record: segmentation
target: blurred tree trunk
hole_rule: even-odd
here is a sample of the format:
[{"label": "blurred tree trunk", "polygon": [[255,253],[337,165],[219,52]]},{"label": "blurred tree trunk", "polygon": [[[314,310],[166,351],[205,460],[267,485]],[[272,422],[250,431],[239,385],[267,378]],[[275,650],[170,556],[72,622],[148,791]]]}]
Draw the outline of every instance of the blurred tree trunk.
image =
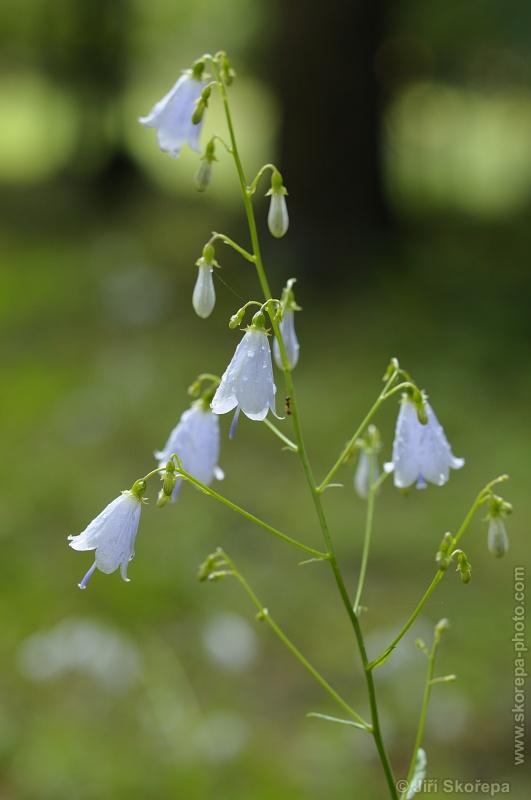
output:
[{"label": "blurred tree trunk", "polygon": [[70,91],[73,101],[78,104],[79,130],[76,150],[69,168],[69,175],[90,185],[97,193],[116,189],[121,177],[137,170],[123,148],[123,140],[121,135],[118,100],[125,84],[129,49],[132,0],[56,0],[43,6],[41,13],[41,44],[43,65],[47,72]]},{"label": "blurred tree trunk", "polygon": [[322,287],[333,279],[332,291],[340,285],[335,279],[364,278],[378,258],[392,223],[382,188],[380,93],[374,73],[374,58],[384,33],[388,0],[284,0],[278,10],[280,20],[276,51],[272,71],[282,108],[283,126],[281,133],[279,165],[289,192],[290,232],[298,252],[294,254],[309,276]]}]

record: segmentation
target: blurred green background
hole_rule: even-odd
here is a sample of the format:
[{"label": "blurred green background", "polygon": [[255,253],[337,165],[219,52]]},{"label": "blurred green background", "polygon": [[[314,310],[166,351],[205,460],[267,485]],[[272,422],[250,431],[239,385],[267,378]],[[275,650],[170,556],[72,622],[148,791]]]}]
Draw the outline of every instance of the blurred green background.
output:
[{"label": "blurred green background", "polygon": [[[129,583],[96,573],[85,593],[76,588],[92,557],[69,550],[66,535],[80,532],[103,507],[155,464],[153,458],[189,401],[185,390],[199,372],[223,372],[240,337],[225,324],[242,300],[259,296],[255,278],[233,252],[217,250],[222,270],[216,311],[205,323],[190,308],[196,260],[212,229],[247,242],[232,164],[221,151],[209,193],[198,195],[192,185],[198,157],[185,149],[177,162],[157,149],[154,133],[136,123],[201,53],[227,49],[238,75],[230,94],[248,180],[266,160],[278,163],[289,191],[290,231],[279,243],[265,230],[266,200],[256,200],[265,257],[277,295],[288,278],[296,275],[301,359],[295,375],[304,428],[317,479],[321,479],[381,389],[380,379],[393,355],[427,391],[456,454],[467,461],[445,486],[403,496],[388,483],[379,496],[363,623],[373,658],[403,625],[434,574],[434,554],[445,530],[456,531],[480,488],[500,473],[511,474],[502,494],[516,507],[507,525],[512,547],[499,563],[486,550],[486,525],[477,514],[463,543],[474,570],[469,586],[450,570],[412,632],[376,676],[386,740],[398,776],[407,772],[426,662],[413,643],[444,616],[453,623],[442,644],[437,674],[458,673],[456,684],[435,686],[425,739],[430,778],[510,783],[513,799],[526,797],[523,766],[514,768],[512,620],[515,566],[528,564],[529,464],[531,171],[530,6],[522,0],[353,2],[232,0],[206,6],[184,0],[25,0],[24,11],[12,0],[0,10],[1,386],[1,612],[0,799],[78,800],[117,798],[382,798],[386,792],[372,743],[363,734],[304,716],[309,711],[336,714],[331,701],[262,625],[236,583],[197,584],[196,567],[219,544],[231,554],[271,613],[306,655],[363,715],[368,713],[354,641],[325,565],[297,566],[297,554],[186,486],[176,506],[144,509]],[[299,466],[260,425],[241,419],[235,441],[228,442],[228,419],[222,419],[223,494],[294,536],[319,548],[319,535]],[[352,492],[353,463],[337,475],[344,486],[324,496],[339,557],[353,591],[360,555],[365,505]],[[398,404],[391,400],[377,418],[389,459]],[[225,132],[218,102],[214,97],[202,133]],[[279,411],[284,392],[277,373]]]}]

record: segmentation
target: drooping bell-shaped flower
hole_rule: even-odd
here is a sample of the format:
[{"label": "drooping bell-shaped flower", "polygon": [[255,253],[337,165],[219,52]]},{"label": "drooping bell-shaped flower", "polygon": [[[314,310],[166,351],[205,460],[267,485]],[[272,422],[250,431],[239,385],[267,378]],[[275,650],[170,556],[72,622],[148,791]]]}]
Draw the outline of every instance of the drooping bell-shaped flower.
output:
[{"label": "drooping bell-shaped flower", "polygon": [[[287,359],[291,370],[293,370],[298,362],[300,346],[296,335],[294,321],[294,309],[289,307],[285,310],[283,318],[279,325],[286,354]],[[284,369],[278,342],[275,336],[273,344],[273,353],[276,365],[282,370]]]},{"label": "drooping bell-shaped flower", "polygon": [[253,323],[246,331],[243,338],[239,344],[215,394],[211,405],[212,411],[216,414],[224,414],[236,408],[234,420],[231,427],[230,438],[233,437],[240,410],[250,419],[260,421],[265,418],[269,410],[278,418],[275,408],[275,398],[276,388],[273,378],[271,355],[267,332],[264,327],[264,317],[260,311],[253,319]]},{"label": "drooping bell-shaped flower", "polygon": [[[220,446],[219,419],[203,400],[199,400],[183,413],[178,424],[172,431],[163,449],[154,453],[159,462],[159,467],[164,467],[170,460],[172,455],[177,455],[182,464],[183,469],[203,484],[209,486],[215,478],[222,481],[224,475],[218,464]],[[183,479],[177,478],[171,501],[176,500]]]},{"label": "drooping bell-shaped flower", "polygon": [[423,401],[420,411],[427,420],[426,424],[421,423],[418,417],[417,404],[405,394],[401,404],[396,426],[391,463],[386,465],[386,471],[394,471],[394,485],[399,488],[406,488],[415,483],[418,489],[425,488],[428,481],[440,487],[448,481],[450,468],[459,469],[465,464],[464,459],[455,457],[452,452],[443,430],[428,402]]},{"label": "drooping bell-shaped flower", "polygon": [[268,214],[268,226],[271,234],[278,239],[284,236],[288,229],[289,225],[289,219],[286,200],[287,191],[283,184],[282,178],[279,172],[275,170],[272,175],[271,188],[265,195],[271,197],[270,206]]},{"label": "drooping bell-shaped flower", "polygon": [[200,152],[199,140],[202,124],[202,117],[196,124],[192,121],[198,102],[206,85],[206,81],[201,78],[204,66],[200,63],[183,73],[171,89],[151,110],[147,116],[139,118],[139,122],[147,127],[158,128],[157,137],[160,149],[176,158],[183,144],[187,143],[191,149]]},{"label": "drooping bell-shaped flower", "polygon": [[142,503],[142,493],[145,489],[145,481],[137,481],[131,490],[122,492],[120,496],[110,503],[88,526],[80,535],[69,536],[69,543],[72,548],[79,551],[90,550],[95,550],[95,561],[93,565],[79,584],[80,588],[85,589],[88,581],[96,568],[106,574],[110,574],[120,567],[121,576],[125,581],[129,581],[127,574],[127,565],[134,555],[134,546],[138,528]]}]

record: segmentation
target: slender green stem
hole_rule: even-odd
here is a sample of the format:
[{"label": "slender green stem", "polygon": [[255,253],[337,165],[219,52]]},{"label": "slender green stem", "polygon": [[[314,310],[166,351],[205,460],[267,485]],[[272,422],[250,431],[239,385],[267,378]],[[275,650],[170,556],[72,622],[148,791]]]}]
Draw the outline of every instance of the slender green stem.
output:
[{"label": "slender green stem", "polygon": [[217,239],[221,241],[225,244],[233,248],[237,252],[246,260],[254,264],[255,262],[255,257],[250,253],[235,242],[231,239],[223,234],[212,232],[212,239]]},{"label": "slender green stem", "polygon": [[291,372],[288,368],[285,373],[287,393],[291,396],[291,408],[296,440],[298,444],[300,459],[313,500],[329,556],[329,561],[338,590],[354,631],[364,671],[371,710],[372,731],[376,746],[391,796],[394,800],[398,798],[395,779],[382,737],[374,682],[372,673],[368,668],[368,660],[361,628],[343,579],[336,557],[321,499],[309,462],[302,433]]},{"label": "slender green stem", "polygon": [[353,606],[356,615],[359,615],[361,599],[363,591],[368,559],[370,548],[370,544],[373,526],[376,489],[374,478],[376,455],[373,449],[369,453],[369,490],[367,500],[367,510],[363,550],[358,585],[356,595]]},{"label": "slender green stem", "polygon": [[[328,560],[328,555],[304,544],[290,537],[266,523],[230,501],[199,481],[180,466],[178,468],[178,474],[183,476],[187,480],[203,492],[260,527],[299,549],[312,555],[322,560]],[[177,458],[175,455],[171,458]]]},{"label": "slender green stem", "polygon": [[428,659],[428,668],[419,721],[411,762],[406,781],[406,785],[410,786],[417,760],[418,751],[421,746],[423,737],[425,724],[431,692],[434,681],[433,676],[435,664],[435,659],[443,628],[439,626],[443,623],[447,626],[447,620],[439,622],[436,627],[431,651],[426,652]]},{"label": "slender green stem", "polygon": [[220,551],[220,554],[230,568],[232,573],[237,579],[259,612],[259,618],[265,620],[269,626],[283,643],[304,667],[338,704],[354,719],[364,727],[367,731],[371,731],[371,725],[352,709],[300,652],[272,618],[267,608],[264,607],[247,582],[224,551]]},{"label": "slender green stem", "polygon": [[430,597],[437,585],[444,576],[446,570],[438,570],[432,582],[410,618],[397,636],[392,642],[378,657],[368,664],[368,669],[371,670],[383,664],[389,656],[398,643],[409,629]]},{"label": "slender green stem", "polygon": [[266,164],[260,169],[255,178],[249,187],[249,194],[253,195],[261,178],[267,170],[271,170],[272,172],[276,172],[276,167],[272,164]]},{"label": "slender green stem", "polygon": [[298,452],[298,446],[289,439],[266,417],[263,422],[286,446],[289,449],[294,452]]},{"label": "slender green stem", "polygon": [[[446,573],[446,569],[439,569],[427,590],[411,616],[399,633],[388,647],[375,659],[367,667],[371,670],[382,665],[387,659],[398,643],[409,629],[429,599],[438,584],[442,579]],[[464,520],[454,540],[454,545],[456,545],[467,529],[476,512],[481,505],[488,500],[491,488],[496,484],[507,480],[509,476],[503,475],[488,483],[481,491],[480,491]]]},{"label": "slender green stem", "polygon": [[239,153],[232,120],[232,117],[224,83],[221,79],[216,62],[212,61],[212,68],[218,83],[230,137],[232,152],[242,192],[244,204],[251,240],[254,259],[258,277],[264,296],[266,300],[270,298],[271,294],[263,266],[262,262],[256,223],[253,210],[251,199]]},{"label": "slender green stem", "polygon": [[392,388],[393,383],[401,373],[401,370],[397,367],[392,373],[379,396],[349,441],[343,449],[340,455],[332,468],[316,489],[321,493],[327,486],[346,459],[351,453],[356,441],[367,427],[372,418],[382,403],[396,392],[403,390],[412,384],[409,382],[402,383]]}]

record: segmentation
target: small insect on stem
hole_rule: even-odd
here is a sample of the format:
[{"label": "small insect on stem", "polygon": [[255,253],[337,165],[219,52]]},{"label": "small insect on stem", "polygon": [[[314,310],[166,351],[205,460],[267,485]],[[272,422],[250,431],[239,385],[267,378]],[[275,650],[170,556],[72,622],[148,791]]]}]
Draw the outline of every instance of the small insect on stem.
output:
[{"label": "small insect on stem", "polygon": [[291,406],[291,398],[288,394],[285,399],[285,413],[288,417],[292,415]]}]

